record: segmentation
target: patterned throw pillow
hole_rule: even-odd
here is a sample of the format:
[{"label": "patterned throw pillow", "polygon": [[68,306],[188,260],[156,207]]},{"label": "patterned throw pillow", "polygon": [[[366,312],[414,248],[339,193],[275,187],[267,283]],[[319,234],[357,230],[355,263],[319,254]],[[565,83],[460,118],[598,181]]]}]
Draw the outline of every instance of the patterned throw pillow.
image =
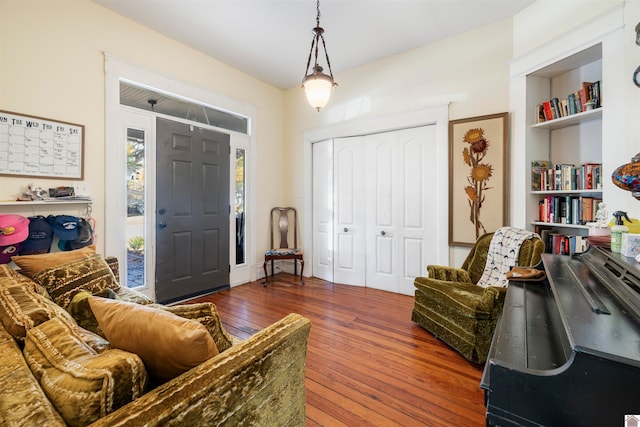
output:
[{"label": "patterned throw pillow", "polygon": [[30,280],[5,265],[0,265],[0,321],[4,327],[17,341],[22,342],[28,329],[36,326],[52,318],[60,316],[73,323],[73,320],[68,313],[52,301],[36,291],[39,286]]},{"label": "patterned throw pillow", "polygon": [[25,360],[22,351],[15,339],[12,338],[6,330],[0,327],[0,389],[0,425],[7,426],[32,426],[65,427],[66,425],[41,388],[39,383],[31,373],[30,369]]},{"label": "patterned throw pillow", "polygon": [[23,352],[28,365],[47,396],[69,426],[82,426],[92,423],[142,395],[145,391],[147,379],[145,368],[141,360],[137,355],[116,349],[110,349],[98,354],[83,341],[83,336],[78,333],[81,329],[72,325],[60,318],[54,318],[28,331]]},{"label": "patterned throw pillow", "polygon": [[149,374],[159,383],[167,381],[200,364],[219,353],[213,339],[205,327],[196,321],[182,318],[163,309],[138,304],[90,296],[88,301],[101,329],[104,333],[112,347],[121,349],[135,353],[142,358]]},{"label": "patterned throw pillow", "polygon": [[212,303],[197,303],[195,304],[188,304],[172,306],[159,306],[163,309],[181,317],[197,321],[205,327],[214,340],[217,348],[221,353],[231,347],[233,343],[233,338],[226,332],[222,326],[216,306]]},{"label": "patterned throw pillow", "polygon": [[90,257],[64,264],[41,271],[33,277],[33,280],[43,286],[48,292],[55,303],[67,310],[75,294],[81,291],[86,291],[92,294],[96,294],[109,288],[116,292],[121,289],[111,270],[101,255],[96,254]]},{"label": "patterned throw pillow", "polygon": [[41,271],[50,268],[67,263],[92,256],[96,253],[95,244],[77,250],[46,253],[47,254],[27,255],[14,256],[10,259],[20,268],[20,273],[30,278],[32,278]]},{"label": "patterned throw pillow", "polygon": [[[93,295],[91,293],[84,291],[80,291],[73,297],[68,309],[70,314],[79,326],[106,339],[104,332],[100,328],[98,322],[91,309],[88,298]],[[96,296],[111,299],[117,299],[117,296],[111,289],[107,289],[96,294]]]}]

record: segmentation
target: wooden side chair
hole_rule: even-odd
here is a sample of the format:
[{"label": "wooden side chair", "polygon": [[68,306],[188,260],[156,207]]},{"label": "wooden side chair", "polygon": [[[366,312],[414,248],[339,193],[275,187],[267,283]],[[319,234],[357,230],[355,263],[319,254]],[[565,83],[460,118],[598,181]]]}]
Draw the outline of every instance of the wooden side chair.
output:
[{"label": "wooden side chair", "polygon": [[[292,207],[274,207],[270,213],[270,248],[265,254],[263,266],[265,276],[264,287],[269,282],[269,278],[267,268],[267,263],[271,261],[271,275],[274,276],[274,261],[290,259],[294,261],[294,275],[297,275],[297,262],[300,261],[300,280],[303,284],[303,273],[304,265],[303,252],[297,245],[298,226],[297,213],[296,209]],[[276,233],[279,237],[279,245],[274,245],[276,238]],[[289,244],[291,236],[293,245]],[[277,229],[273,226],[277,223]]]}]

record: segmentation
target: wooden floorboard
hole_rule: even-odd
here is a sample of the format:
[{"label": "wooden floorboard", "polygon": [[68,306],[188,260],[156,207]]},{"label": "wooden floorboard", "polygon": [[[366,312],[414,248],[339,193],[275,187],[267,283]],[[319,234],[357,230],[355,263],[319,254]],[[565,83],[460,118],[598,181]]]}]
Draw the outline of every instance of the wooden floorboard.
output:
[{"label": "wooden floorboard", "polygon": [[467,361],[432,335],[411,321],[413,297],[368,288],[335,284],[315,278],[307,278],[301,286],[293,275],[281,273],[266,288],[259,282],[254,282],[194,300],[199,302],[210,301],[216,304],[225,327],[230,334],[243,339],[294,311],[313,321],[308,343],[306,371],[307,426],[485,426],[483,394],[479,386],[482,368]]}]

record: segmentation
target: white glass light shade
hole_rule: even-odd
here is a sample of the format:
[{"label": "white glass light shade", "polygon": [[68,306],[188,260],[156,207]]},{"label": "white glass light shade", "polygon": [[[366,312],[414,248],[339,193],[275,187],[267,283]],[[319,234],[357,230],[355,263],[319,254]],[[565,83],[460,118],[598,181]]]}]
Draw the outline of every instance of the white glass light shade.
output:
[{"label": "white glass light shade", "polygon": [[310,105],[318,110],[326,106],[329,100],[334,84],[333,80],[327,75],[319,73],[314,73],[307,76],[304,81],[303,84],[307,99]]}]

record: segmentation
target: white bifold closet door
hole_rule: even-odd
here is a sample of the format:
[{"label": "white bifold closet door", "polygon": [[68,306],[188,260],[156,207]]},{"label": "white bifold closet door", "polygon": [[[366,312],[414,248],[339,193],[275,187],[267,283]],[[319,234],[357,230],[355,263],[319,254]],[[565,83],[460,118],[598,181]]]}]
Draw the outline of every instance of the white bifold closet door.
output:
[{"label": "white bifold closet door", "polygon": [[365,286],[411,295],[414,291],[413,278],[425,274],[427,261],[436,259],[436,246],[429,243],[429,236],[437,234],[436,207],[430,201],[437,167],[433,165],[435,148],[435,125],[412,128],[363,136],[334,139],[315,144],[313,148],[314,164],[314,275],[338,283]]}]

